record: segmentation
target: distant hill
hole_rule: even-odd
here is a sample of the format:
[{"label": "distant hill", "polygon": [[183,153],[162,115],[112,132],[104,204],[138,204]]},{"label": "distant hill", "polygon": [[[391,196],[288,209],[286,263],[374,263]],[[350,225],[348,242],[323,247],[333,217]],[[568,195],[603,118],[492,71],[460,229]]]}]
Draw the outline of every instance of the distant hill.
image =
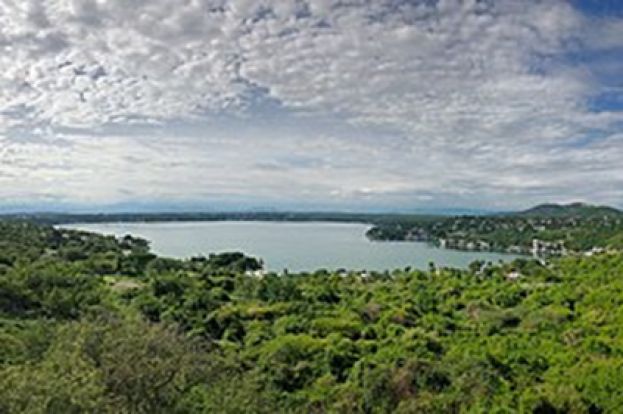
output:
[{"label": "distant hill", "polygon": [[562,204],[542,204],[520,212],[515,215],[533,217],[592,217],[615,216],[623,215],[623,211],[607,206],[600,206],[577,202],[578,203]]}]

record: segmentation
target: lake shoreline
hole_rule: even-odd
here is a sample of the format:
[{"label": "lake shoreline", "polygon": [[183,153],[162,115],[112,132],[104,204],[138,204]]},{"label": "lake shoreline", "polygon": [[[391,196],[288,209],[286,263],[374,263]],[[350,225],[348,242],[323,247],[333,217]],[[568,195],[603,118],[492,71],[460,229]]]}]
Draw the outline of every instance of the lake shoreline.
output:
[{"label": "lake shoreline", "polygon": [[114,235],[120,237],[128,234],[148,240],[155,254],[177,258],[184,258],[228,251],[238,251],[262,259],[266,265],[266,271],[311,272],[321,269],[333,270],[342,269],[361,271],[383,271],[408,268],[427,269],[432,262],[441,267],[465,268],[476,259],[496,263],[500,261],[508,262],[522,256],[490,252],[471,252],[441,248],[428,242],[408,241],[390,241],[376,242],[365,236],[371,225],[367,223],[355,223],[315,221],[296,222],[292,221],[230,220],[231,221],[146,222],[77,223],[57,225],[57,227]]}]

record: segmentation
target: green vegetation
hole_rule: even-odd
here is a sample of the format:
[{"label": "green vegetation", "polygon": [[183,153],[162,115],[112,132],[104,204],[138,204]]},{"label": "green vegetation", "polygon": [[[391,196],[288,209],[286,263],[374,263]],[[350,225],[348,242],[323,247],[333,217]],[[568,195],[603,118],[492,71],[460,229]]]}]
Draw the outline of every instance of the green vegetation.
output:
[{"label": "green vegetation", "polygon": [[564,206],[552,204],[538,206],[523,212],[501,215],[441,217],[434,219],[428,218],[424,220],[400,220],[378,224],[368,231],[368,237],[373,240],[413,240],[431,242],[444,247],[465,250],[497,251],[529,254],[533,253],[535,240],[539,242],[539,256],[559,256],[571,253],[580,253],[598,249],[623,249],[623,213],[613,208],[587,205],[577,203]]},{"label": "green vegetation", "polygon": [[623,254],[613,253],[557,259],[546,266],[522,259],[502,266],[475,262],[468,270],[436,269],[360,275],[319,272],[313,274],[255,277],[244,274],[259,268],[261,262],[237,253],[178,260],[151,255],[147,241],[127,236],[121,239],[16,221],[0,223],[0,413],[429,413],[473,412],[478,413],[619,413],[623,402]]},{"label": "green vegetation", "polygon": [[583,203],[572,203],[567,205],[553,204],[542,204],[526,210],[516,213],[516,215],[524,216],[545,217],[587,217],[621,216],[623,212],[612,207],[592,205]]}]

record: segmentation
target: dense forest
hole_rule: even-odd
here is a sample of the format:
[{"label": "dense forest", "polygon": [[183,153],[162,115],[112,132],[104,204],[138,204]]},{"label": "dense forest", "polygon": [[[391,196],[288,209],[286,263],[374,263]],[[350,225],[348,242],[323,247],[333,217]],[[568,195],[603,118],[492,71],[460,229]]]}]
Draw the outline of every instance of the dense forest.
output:
[{"label": "dense forest", "polygon": [[128,236],[120,239],[19,221],[0,221],[0,413],[466,413],[604,413],[621,412],[623,397],[623,255],[614,252],[557,259],[547,264],[524,260],[498,265],[476,262],[464,270],[440,268],[359,274],[336,274],[320,271],[313,274],[250,276],[262,263],[239,252],[177,260],[152,255],[146,241]]}]

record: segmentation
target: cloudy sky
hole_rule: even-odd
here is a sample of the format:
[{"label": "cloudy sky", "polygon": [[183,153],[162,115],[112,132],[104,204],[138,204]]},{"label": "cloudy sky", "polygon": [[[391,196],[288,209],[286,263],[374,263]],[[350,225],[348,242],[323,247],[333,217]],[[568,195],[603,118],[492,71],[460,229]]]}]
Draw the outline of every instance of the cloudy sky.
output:
[{"label": "cloudy sky", "polygon": [[0,0],[0,209],[79,209],[264,208],[405,210],[445,208],[514,209],[542,202],[579,200],[623,207],[623,1],[607,0],[230,0]]}]

